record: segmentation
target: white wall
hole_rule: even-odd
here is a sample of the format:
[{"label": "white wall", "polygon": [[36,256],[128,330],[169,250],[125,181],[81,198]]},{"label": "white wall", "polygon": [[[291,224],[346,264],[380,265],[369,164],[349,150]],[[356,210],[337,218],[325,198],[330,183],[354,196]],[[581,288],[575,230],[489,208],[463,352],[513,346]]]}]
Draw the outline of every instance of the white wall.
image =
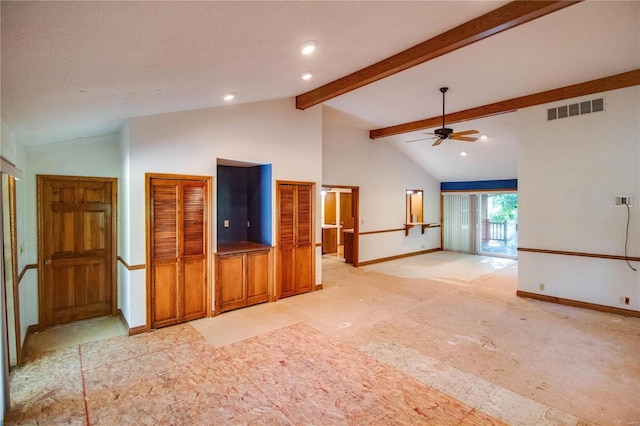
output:
[{"label": "white wall", "polygon": [[[26,167],[23,171],[24,185],[21,180],[17,189],[18,193],[24,193],[24,206],[18,209],[26,213],[18,215],[25,219],[25,232],[24,239],[20,238],[19,243],[25,245],[25,264],[37,264],[37,207],[36,174],[55,175],[105,177],[119,177],[120,163],[118,145],[118,135],[112,134],[99,137],[83,138],[43,145],[32,146],[26,149]],[[31,324],[38,324],[38,304],[37,273],[33,270],[25,275],[27,281],[20,284],[21,307],[25,300],[28,316],[26,323]]]},{"label": "white wall", "polygon": [[[356,186],[360,188],[360,196],[359,200],[360,232],[378,231],[402,228],[405,222],[406,212],[406,189],[424,189],[424,222],[440,223],[440,183],[416,164],[384,141],[370,139],[368,130],[370,126],[332,108],[323,107],[323,148],[322,179],[324,184],[337,185]],[[419,227],[411,229],[408,238],[402,231],[361,235],[359,241],[359,262],[378,259],[440,247],[440,228],[428,229],[423,236]]]},{"label": "white wall", "polygon": [[[271,101],[165,114],[131,119],[129,125],[129,159],[128,170],[123,173],[129,180],[128,200],[130,212],[127,224],[120,224],[130,231],[129,248],[122,248],[129,253],[128,264],[145,264],[145,173],[165,173],[208,176],[213,176],[213,210],[211,220],[212,228],[210,232],[215,233],[215,190],[216,160],[220,158],[256,163],[271,163],[272,169],[274,194],[273,221],[273,240],[275,245],[275,180],[307,181],[316,183],[316,210],[317,226],[316,241],[321,242],[320,213],[320,188],[322,173],[322,111],[319,106],[303,111],[295,110],[294,99],[281,99]],[[130,309],[125,315],[131,328],[146,324],[146,271],[140,270],[135,276],[131,273],[128,284]],[[320,283],[321,247],[316,248],[316,284]]]},{"label": "white wall", "polygon": [[[640,117],[640,86],[525,109],[518,111],[519,247],[623,256],[624,252],[627,216],[626,208],[614,206],[614,195],[619,194],[630,194],[634,196],[629,228],[628,255],[634,257],[640,256]],[[626,309],[640,310],[640,273],[632,271],[624,261],[521,252],[519,254],[519,290]],[[605,96],[605,111],[546,122],[547,108],[595,98]],[[620,304],[620,296],[631,296],[631,305]],[[538,289],[541,283],[545,284],[545,292]],[[634,262],[635,269],[640,269],[640,264]]]},{"label": "white wall", "polygon": [[[121,129],[119,135],[120,163],[120,176],[118,188],[118,256],[131,266],[130,243],[131,234],[130,231],[130,217],[131,213],[130,206],[130,170],[129,151],[130,147],[129,134],[129,124],[127,121]],[[118,261],[117,266],[118,288],[118,307],[122,311],[124,318],[130,318],[131,314],[130,299],[131,290],[130,285],[131,275],[141,275],[142,273],[136,270],[129,271],[125,265]]]}]

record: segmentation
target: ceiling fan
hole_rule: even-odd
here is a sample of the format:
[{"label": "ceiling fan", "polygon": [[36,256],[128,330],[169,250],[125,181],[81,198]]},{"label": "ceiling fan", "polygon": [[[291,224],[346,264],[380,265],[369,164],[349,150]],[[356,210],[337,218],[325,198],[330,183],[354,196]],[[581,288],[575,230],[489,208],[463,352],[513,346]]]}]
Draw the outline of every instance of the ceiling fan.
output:
[{"label": "ceiling fan", "polygon": [[444,140],[448,139],[469,142],[474,142],[479,138],[466,136],[467,135],[480,133],[476,130],[470,130],[458,132],[454,132],[453,129],[445,127],[445,94],[449,87],[442,87],[440,90],[442,94],[443,100],[442,128],[437,129],[432,133],[426,133],[434,136],[430,138],[423,138],[406,141],[407,143],[431,139],[437,139],[432,146],[439,146]]}]

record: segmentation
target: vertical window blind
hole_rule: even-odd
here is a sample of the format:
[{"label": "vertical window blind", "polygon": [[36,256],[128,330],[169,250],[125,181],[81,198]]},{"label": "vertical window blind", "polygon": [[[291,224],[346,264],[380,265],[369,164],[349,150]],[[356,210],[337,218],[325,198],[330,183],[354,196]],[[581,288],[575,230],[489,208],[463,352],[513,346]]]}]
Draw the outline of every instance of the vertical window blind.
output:
[{"label": "vertical window blind", "polygon": [[472,234],[475,230],[475,224],[470,223],[471,216],[470,212],[471,206],[471,197],[475,197],[475,195],[463,194],[444,194],[444,217],[443,238],[444,250],[466,253],[475,253],[476,251],[472,243],[473,239]]}]

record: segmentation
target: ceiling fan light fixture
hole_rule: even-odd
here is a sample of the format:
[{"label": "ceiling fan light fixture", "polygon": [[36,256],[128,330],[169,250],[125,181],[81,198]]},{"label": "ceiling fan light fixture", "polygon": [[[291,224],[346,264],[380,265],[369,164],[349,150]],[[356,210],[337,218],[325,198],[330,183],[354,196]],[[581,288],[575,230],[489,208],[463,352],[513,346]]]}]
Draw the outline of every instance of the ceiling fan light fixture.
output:
[{"label": "ceiling fan light fixture", "polygon": [[461,154],[459,155],[464,157],[468,155],[467,151],[462,151],[459,153]]},{"label": "ceiling fan light fixture", "polygon": [[300,50],[303,55],[308,55],[314,52],[317,46],[317,42],[310,40],[312,41],[307,41],[300,45]]},{"label": "ceiling fan light fixture", "polygon": [[485,134],[482,134],[480,137],[481,140],[487,140],[488,138],[489,137]]},{"label": "ceiling fan light fixture", "polygon": [[226,101],[230,101],[234,99],[235,98],[235,94],[233,93],[228,93],[223,95],[223,99]]}]

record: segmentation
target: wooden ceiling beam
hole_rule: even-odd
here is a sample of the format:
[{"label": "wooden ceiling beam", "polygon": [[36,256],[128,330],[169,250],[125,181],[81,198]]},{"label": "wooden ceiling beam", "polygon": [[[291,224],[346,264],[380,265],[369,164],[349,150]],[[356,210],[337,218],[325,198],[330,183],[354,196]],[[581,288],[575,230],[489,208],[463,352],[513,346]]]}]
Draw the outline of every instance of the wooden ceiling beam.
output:
[{"label": "wooden ceiling beam", "polygon": [[[519,109],[602,92],[633,86],[640,85],[640,68],[632,71],[577,84],[498,102],[444,115],[447,125],[514,111]],[[370,138],[374,139],[417,131],[441,126],[442,115],[421,120],[373,130],[370,131]]]},{"label": "wooden ceiling beam", "polygon": [[358,71],[296,97],[296,108],[303,110],[386,77],[433,59],[524,23],[580,2],[581,1],[514,1],[419,44]]}]

